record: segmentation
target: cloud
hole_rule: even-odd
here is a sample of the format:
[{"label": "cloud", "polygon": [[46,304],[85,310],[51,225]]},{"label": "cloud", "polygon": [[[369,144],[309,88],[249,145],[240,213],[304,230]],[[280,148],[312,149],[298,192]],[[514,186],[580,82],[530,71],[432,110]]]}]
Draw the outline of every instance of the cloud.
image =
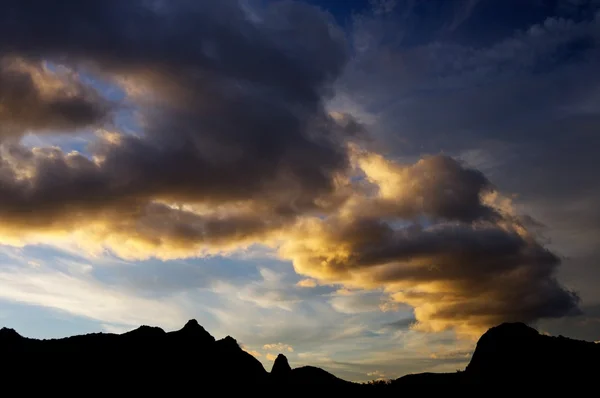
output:
[{"label": "cloud", "polygon": [[408,329],[416,325],[417,321],[414,317],[409,317],[411,318],[406,318],[398,320],[399,321],[392,322],[386,325],[392,328],[397,329]]},{"label": "cloud", "polygon": [[262,354],[259,352],[255,350],[248,349],[247,347],[243,346],[242,345],[242,349],[250,354],[256,358],[262,357]]},{"label": "cloud", "polygon": [[244,284],[240,285],[235,285],[229,280],[222,279],[213,285],[213,291],[226,295],[235,297],[241,300],[258,306],[267,309],[276,309],[290,312],[296,310],[301,303],[318,299],[327,295],[333,291],[334,287],[320,286],[309,289],[301,286],[294,282],[297,277],[294,273],[292,267],[288,265],[288,269],[284,271],[278,271],[262,266],[258,268],[259,277]]},{"label": "cloud", "polygon": [[367,375],[368,376],[376,380],[385,380],[385,373],[378,370],[374,370],[376,371],[368,372]]},{"label": "cloud", "polygon": [[[597,2],[584,2],[567,13],[529,2],[486,1],[478,3],[455,33],[443,35],[435,39],[416,37],[408,44],[398,43],[395,29],[387,29],[388,18],[365,16],[355,30],[368,34],[371,40],[366,50],[361,43],[353,43],[358,56],[351,61],[337,87],[341,96],[354,99],[351,108],[367,113],[381,153],[401,159],[418,159],[424,153],[437,153],[442,149],[446,154],[464,158],[491,178],[495,187],[512,198],[513,208],[521,214],[529,213],[537,222],[548,226],[540,237],[538,228],[527,222],[528,234],[562,260],[564,266],[552,266],[559,281],[578,288],[583,302],[598,302],[598,295],[593,286],[597,254],[593,254],[598,235],[596,203],[600,194],[592,182],[599,166],[597,157],[590,148],[598,147],[598,135],[591,133],[599,128],[598,87],[597,81],[599,24]],[[341,101],[332,108],[342,112],[347,106]],[[435,19],[436,11],[421,13]],[[517,7],[522,18],[512,18]],[[484,15],[494,15],[493,21]],[[572,328],[569,333],[579,333]]]},{"label": "cloud", "polygon": [[94,279],[75,276],[58,271],[45,268],[28,269],[16,266],[2,266],[0,270],[0,278],[3,288],[0,293],[0,298],[31,305],[40,306],[99,321],[107,324],[111,331],[121,330],[129,326],[134,327],[145,324],[150,325],[159,325],[163,327],[174,329],[180,328],[185,322],[188,317],[182,310],[176,298],[156,300],[136,296],[100,283]]},{"label": "cloud", "polygon": [[279,343],[274,343],[272,344],[265,344],[263,347],[264,350],[267,350],[281,352],[294,352],[294,351],[293,347],[287,344]]},{"label": "cloud", "polygon": [[393,310],[388,296],[380,291],[349,291],[345,289],[341,289],[331,294],[332,298],[328,301],[336,311],[346,314],[356,314],[368,312],[373,312],[389,310]]},{"label": "cloud", "polygon": [[557,283],[555,272],[561,260],[546,249],[528,232],[505,200],[499,200],[485,177],[450,158],[441,156],[425,158],[414,165],[401,165],[367,154],[365,171],[366,179],[380,187],[374,194],[360,197],[346,203],[349,208],[341,208],[338,214],[325,218],[305,219],[297,228],[294,236],[282,245],[281,254],[293,260],[296,272],[329,283],[340,283],[359,288],[370,289],[383,288],[395,301],[413,306],[417,322],[415,328],[431,331],[441,331],[451,327],[462,333],[478,335],[491,325],[508,320],[531,322],[543,317],[556,317],[578,313],[578,296]]},{"label": "cloud", "polygon": [[[18,144],[3,144],[0,213],[12,217],[5,239],[35,241],[35,233],[54,235],[75,229],[83,231],[81,241],[102,242],[122,256],[130,258],[154,255],[167,259],[200,252],[206,247],[238,246],[269,238],[294,220],[298,213],[325,209],[341,199],[333,195],[339,174],[348,166],[344,139],[356,125],[340,124],[325,111],[322,99],[347,60],[343,35],[332,24],[329,16],[316,8],[301,3],[281,2],[263,9],[259,23],[248,20],[236,1],[189,2],[155,8],[145,1],[91,3],[82,7],[77,1],[60,10],[35,1],[30,3],[4,2],[2,16],[11,15],[10,22],[0,20],[2,37],[12,36],[10,42],[0,41],[0,53],[32,53],[72,68],[79,68],[124,87],[130,101],[140,112],[144,128],[139,135],[103,135],[89,147],[90,155],[63,152],[56,148],[27,148]],[[39,35],[22,27],[33,26],[45,31],[43,46],[37,39]],[[190,49],[188,36],[195,36],[202,45]],[[76,35],[71,34],[84,19],[88,28]],[[59,114],[74,119],[67,111]],[[97,37],[93,31],[105,32]],[[47,14],[39,21],[40,12]]]},{"label": "cloud", "polygon": [[109,101],[103,98],[93,89],[83,84],[73,72],[65,68],[60,68],[56,71],[52,71],[43,62],[27,60],[23,58],[4,56],[0,53],[0,124],[0,137],[14,136],[21,135],[29,130],[44,131],[69,131],[75,129],[101,125],[108,120],[109,112],[111,108]]},{"label": "cloud", "polygon": [[275,360],[277,356],[273,354],[269,353],[266,354],[266,359],[269,361],[275,361]]},{"label": "cloud", "polygon": [[[366,128],[347,113],[332,111],[326,106],[343,71],[357,71],[356,64],[348,65],[349,45],[329,14],[303,3],[279,2],[254,10],[252,19],[238,1],[174,2],[121,1],[85,2],[70,0],[59,9],[43,1],[13,1],[0,3],[0,56],[29,54],[120,88],[125,98],[120,105],[134,111],[141,127],[135,134],[117,131],[101,134],[82,154],[51,147],[28,147],[15,141],[0,144],[0,243],[15,244],[77,242],[83,250],[110,251],[124,259],[171,259],[230,253],[261,243],[293,263],[296,272],[320,285],[337,284],[353,289],[382,290],[391,300],[413,306],[419,329],[439,332],[453,327],[464,333],[476,333],[502,320],[528,321],[571,314],[577,311],[578,297],[561,286],[554,277],[560,259],[541,245],[484,175],[445,155],[428,156],[407,165],[373,150]],[[414,54],[416,61],[407,65],[401,79],[387,79],[403,93],[418,88],[423,78],[448,72],[451,77],[442,81],[445,89],[455,89],[468,80],[480,84],[480,78],[492,75],[498,58],[512,64],[513,55],[530,53],[510,41],[478,54],[452,47],[458,63],[436,44]],[[293,282],[287,290],[278,274],[263,268],[260,280],[241,289],[222,282],[219,288],[258,306],[290,312],[301,300],[324,286],[307,289]],[[417,103],[412,126],[434,129],[449,126],[481,127],[477,120],[463,125],[464,115],[456,111],[433,117]],[[27,128],[78,126],[97,122],[95,115],[81,118],[79,112],[63,110],[57,120],[48,116],[54,105],[48,107],[33,97],[45,121]],[[560,42],[568,23],[549,22],[541,41],[532,30],[522,40],[543,52]],[[347,312],[362,311],[355,296],[334,297],[332,305]],[[91,98],[90,92],[74,80],[76,98]],[[39,85],[24,84],[11,90],[39,92]],[[395,62],[388,62],[383,78],[396,71]],[[488,103],[472,100],[476,115]],[[8,122],[23,125],[11,112]],[[529,62],[523,67],[534,69],[537,64]],[[395,309],[386,304],[379,310]]]},{"label": "cloud", "polygon": [[162,296],[167,296],[184,292],[192,292],[201,289],[210,289],[222,282],[228,283],[233,289],[240,288],[251,282],[260,280],[261,276],[259,272],[252,263],[236,261],[225,257],[218,256],[201,259],[182,261],[172,261],[166,268],[163,262],[155,260],[131,263],[110,268],[104,271],[104,275],[109,275],[112,283],[121,287],[143,295]]},{"label": "cloud", "polygon": [[296,283],[297,286],[307,288],[313,288],[317,286],[317,282],[313,279],[303,279]]}]

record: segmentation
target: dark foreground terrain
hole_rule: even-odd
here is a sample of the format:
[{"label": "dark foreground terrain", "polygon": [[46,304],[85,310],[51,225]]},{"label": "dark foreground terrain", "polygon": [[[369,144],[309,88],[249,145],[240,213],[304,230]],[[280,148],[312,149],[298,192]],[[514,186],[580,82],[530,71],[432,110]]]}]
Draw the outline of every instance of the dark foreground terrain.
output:
[{"label": "dark foreground terrain", "polygon": [[538,334],[536,330],[521,323],[506,323],[490,329],[480,338],[469,364],[464,371],[443,374],[427,373],[408,375],[386,383],[360,384],[346,382],[319,368],[308,366],[292,369],[284,355],[279,354],[270,373],[266,371],[260,362],[239,347],[235,339],[228,337],[217,341],[193,319],[180,330],[168,333],[157,327],[144,326],[123,334],[98,333],[51,340],[39,340],[23,337],[12,329],[0,329],[1,381],[4,390],[12,394],[47,393],[56,392],[83,395],[109,394],[113,395],[132,394],[170,395],[183,393],[204,396],[217,396],[219,392],[241,391],[245,394],[283,392],[287,395],[303,391],[319,395],[328,391],[358,393],[368,396],[394,396],[415,386],[421,391],[443,388],[444,392],[459,391],[495,391],[488,388],[540,388],[566,387],[573,391],[586,386],[594,386],[600,375],[600,344]]}]

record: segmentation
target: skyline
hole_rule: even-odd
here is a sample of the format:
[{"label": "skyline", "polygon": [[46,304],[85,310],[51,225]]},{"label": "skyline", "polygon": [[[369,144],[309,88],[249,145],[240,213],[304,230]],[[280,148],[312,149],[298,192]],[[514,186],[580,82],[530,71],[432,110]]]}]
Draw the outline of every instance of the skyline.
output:
[{"label": "skyline", "polygon": [[277,353],[284,352],[293,366],[317,365],[346,380],[363,381],[425,371],[453,371],[467,364],[476,338],[489,327],[507,321],[524,321],[548,333],[595,341],[600,340],[599,192],[597,181],[600,116],[600,1],[592,0],[350,1],[344,7],[333,1],[288,2],[258,0],[196,1],[66,1],[60,8],[39,0],[0,2],[0,323],[28,337],[47,338],[100,331],[123,332],[145,324],[175,331],[193,317],[217,339],[230,334],[269,369]]}]

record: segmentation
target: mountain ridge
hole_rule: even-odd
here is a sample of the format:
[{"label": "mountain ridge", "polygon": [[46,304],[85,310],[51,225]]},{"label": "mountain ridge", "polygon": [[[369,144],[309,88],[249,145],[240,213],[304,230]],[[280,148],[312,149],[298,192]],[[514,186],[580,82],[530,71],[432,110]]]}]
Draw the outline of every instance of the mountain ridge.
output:
[{"label": "mountain ridge", "polygon": [[[360,384],[344,380],[322,369],[312,366],[291,368],[285,355],[279,354],[273,365],[271,372],[267,372],[261,362],[240,347],[236,340],[230,336],[217,340],[193,318],[180,329],[167,332],[158,327],[144,325],[124,333],[92,333],[55,339],[34,339],[22,336],[15,329],[0,328],[0,353],[2,360],[2,377],[9,381],[13,373],[17,376],[19,367],[11,368],[11,361],[33,360],[39,369],[36,378],[49,380],[65,372],[84,381],[92,381],[98,375],[139,388],[150,379],[156,388],[202,381],[232,388],[236,386],[273,386],[297,388],[304,386],[326,386],[348,391],[369,388],[374,393],[386,394],[412,386],[462,388],[467,386],[497,384],[502,380],[504,384],[540,384],[550,377],[555,384],[590,384],[599,369],[600,344],[566,338],[547,336],[522,323],[504,323],[491,328],[480,337],[467,368],[455,373],[430,373],[410,374],[385,383]],[[62,358],[58,366],[53,359],[58,357]],[[132,369],[144,375],[140,378]],[[105,360],[111,367],[103,366]]]}]

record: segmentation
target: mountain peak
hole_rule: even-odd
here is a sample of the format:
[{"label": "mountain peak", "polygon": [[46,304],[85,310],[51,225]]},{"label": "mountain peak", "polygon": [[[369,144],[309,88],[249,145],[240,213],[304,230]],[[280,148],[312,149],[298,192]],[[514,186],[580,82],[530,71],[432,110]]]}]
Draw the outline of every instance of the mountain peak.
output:
[{"label": "mountain peak", "polygon": [[204,328],[200,325],[196,319],[189,319],[185,325],[184,324],[183,330],[197,330],[199,329],[204,330]]},{"label": "mountain peak", "polygon": [[19,333],[14,330],[15,329],[9,328],[4,327],[0,329],[0,337],[5,338],[18,338],[22,337]]},{"label": "mountain peak", "polygon": [[273,366],[271,370],[271,374],[275,377],[282,377],[288,375],[292,370],[289,364],[288,360],[286,356],[280,353],[275,360]]},{"label": "mountain peak", "polygon": [[190,319],[184,326],[180,331],[182,331],[188,333],[204,334],[208,334],[208,332],[200,325],[196,319]]}]

